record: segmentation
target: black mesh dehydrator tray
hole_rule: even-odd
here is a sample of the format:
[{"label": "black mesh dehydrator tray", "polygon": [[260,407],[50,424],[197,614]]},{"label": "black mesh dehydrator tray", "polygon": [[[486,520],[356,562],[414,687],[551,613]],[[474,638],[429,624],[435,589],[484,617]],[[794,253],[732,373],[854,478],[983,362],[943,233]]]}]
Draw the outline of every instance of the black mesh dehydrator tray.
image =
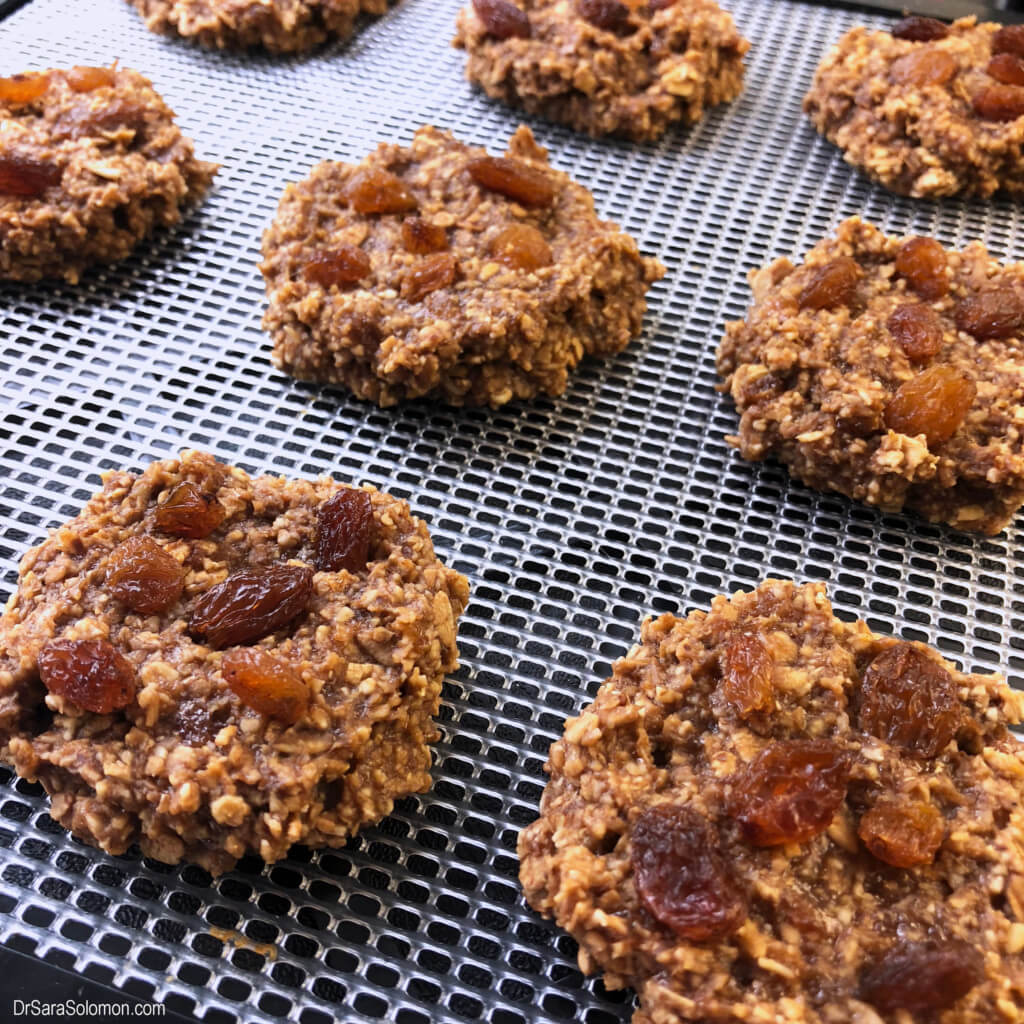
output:
[{"label": "black mesh dehydrator tray", "polygon": [[470,577],[473,598],[460,627],[461,668],[445,683],[433,790],[401,801],[392,816],[337,850],[298,849],[272,867],[252,858],[216,881],[194,866],[169,867],[131,855],[113,858],[71,839],[50,820],[42,791],[0,768],[0,944],[211,1023],[443,1022],[628,1021],[633,998],[579,974],[573,942],[524,906],[517,881],[516,836],[536,815],[547,748],[632,643],[645,615],[703,607],[719,592],[750,588],[767,575],[827,581],[839,614],[937,647],[969,671],[1004,671],[1017,686],[1024,680],[1024,565],[1019,527],[985,540],[876,511],[793,484],[777,465],[745,465],[725,444],[735,411],[714,389],[713,354],[726,320],[742,316],[748,301],[746,271],[781,253],[800,253],[854,212],[892,231],[930,233],[955,246],[977,236],[1007,259],[1024,257],[1019,210],[1011,202],[910,202],[887,194],[847,167],[801,116],[799,103],[825,47],[856,22],[886,24],[885,17],[776,0],[736,0],[730,8],[753,45],[741,99],[651,147],[592,141],[532,118],[553,162],[593,189],[598,207],[668,265],[668,276],[651,290],[644,334],[616,359],[583,366],[564,397],[487,411],[458,411],[420,401],[383,411],[336,392],[295,383],[272,369],[260,323],[264,293],[257,267],[260,238],[284,185],[322,158],[358,159],[382,140],[407,141],[422,122],[449,128],[466,140],[499,149],[520,118],[472,91],[462,78],[463,55],[448,46],[460,0],[403,0],[346,44],[299,61],[222,55],[151,35],[123,0],[33,0],[0,22],[1,72],[119,60],[150,75],[202,156],[223,164],[212,194],[176,231],[156,237],[126,263],[88,274],[80,285],[0,286],[4,593],[13,589],[20,554],[80,508],[106,468],[135,468],[189,446],[205,449],[248,470],[312,476],[328,472],[402,495],[428,521],[441,557]]}]

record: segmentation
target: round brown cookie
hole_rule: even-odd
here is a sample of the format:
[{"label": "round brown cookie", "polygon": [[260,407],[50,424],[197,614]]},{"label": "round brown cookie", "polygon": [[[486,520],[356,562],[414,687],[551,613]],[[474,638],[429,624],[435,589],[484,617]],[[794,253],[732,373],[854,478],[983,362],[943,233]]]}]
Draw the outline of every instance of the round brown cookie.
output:
[{"label": "round brown cookie", "polygon": [[529,904],[553,918],[579,942],[582,970],[604,969],[607,987],[634,986],[640,995],[634,1024],[757,1022],[777,1024],[1012,1024],[1024,1020],[1024,809],[1024,748],[1007,727],[1021,718],[1022,698],[996,677],[962,674],[925,646],[874,635],[863,622],[847,624],[834,617],[822,586],[768,580],[753,592],[715,598],[710,611],[646,621],[639,645],[617,664],[592,703],[551,748],[540,818],[520,836],[521,877]]},{"label": "round brown cookie", "polygon": [[890,511],[911,510],[930,520],[990,535],[1006,527],[1024,500],[1024,263],[1001,265],[976,241],[960,252],[945,249],[933,239],[890,237],[855,217],[839,225],[836,237],[816,244],[797,268],[785,257],[750,275],[754,299],[746,320],[729,323],[718,353],[718,367],[741,415],[738,437],[728,438],[747,459],[779,458],[799,480],[819,489],[834,490]]},{"label": "round brown cookie", "polygon": [[803,105],[817,130],[842,150],[845,159],[894,192],[921,198],[966,194],[988,196],[1001,188],[1016,194],[1024,192],[1024,26],[1002,27],[993,23],[978,24],[972,16],[947,25],[932,19],[911,17],[896,25],[891,32],[853,28],[830,50],[819,67]]},{"label": "round brown cookie", "polygon": [[730,15],[710,0],[521,0],[474,0],[458,13],[454,45],[467,51],[466,77],[496,99],[595,136],[620,135],[640,142],[659,138],[673,123],[698,121],[705,107],[735,99],[742,89],[744,55],[750,44],[739,34]]},{"label": "round brown cookie", "polygon": [[44,277],[62,277],[75,284],[86,267],[127,258],[137,243],[156,228],[173,226],[181,220],[182,208],[206,192],[217,166],[195,159],[192,142],[181,134],[170,110],[143,75],[128,69],[78,67],[68,70],[52,70],[0,79],[0,278],[32,282]]},{"label": "round brown cookie", "polygon": [[430,752],[443,674],[456,666],[455,621],[468,600],[466,580],[437,560],[424,523],[412,517],[406,503],[369,488],[351,488],[327,478],[314,481],[249,476],[204,454],[185,452],[180,459],[153,463],[139,476],[113,471],[82,513],[22,559],[18,588],[0,622],[0,753],[23,777],[40,781],[52,796],[52,816],[79,837],[117,855],[137,841],[144,854],[172,864],[187,858],[218,874],[251,849],[269,862],[285,856],[291,844],[340,846],[356,829],[389,813],[396,797],[430,788]]},{"label": "round brown cookie", "polygon": [[427,395],[457,405],[501,405],[513,399],[563,393],[569,372],[584,355],[608,355],[622,350],[641,329],[646,289],[665,272],[658,261],[640,256],[634,240],[596,216],[591,193],[550,165],[528,128],[521,126],[510,140],[506,157],[495,158],[431,126],[418,130],[410,147],[383,144],[359,164],[319,163],[306,180],[287,186],[275,219],[263,237],[263,270],[270,303],[262,325],[273,336],[275,365],[300,379],[345,385],[358,396],[384,405]]},{"label": "round brown cookie", "polygon": [[345,39],[352,35],[356,19],[361,14],[378,16],[387,12],[389,0],[127,0],[139,11],[151,31],[162,34],[179,35],[212,49],[245,49],[260,47],[272,53],[297,53],[311,50],[328,40]]}]

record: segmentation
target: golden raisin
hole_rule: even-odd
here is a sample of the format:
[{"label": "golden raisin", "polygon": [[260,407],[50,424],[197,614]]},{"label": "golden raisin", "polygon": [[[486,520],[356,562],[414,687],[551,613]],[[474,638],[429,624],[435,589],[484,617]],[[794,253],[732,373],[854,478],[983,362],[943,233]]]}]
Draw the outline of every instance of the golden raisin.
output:
[{"label": "golden raisin", "polygon": [[48,642],[40,651],[38,665],[41,680],[49,692],[67,699],[85,710],[99,714],[107,714],[130,704],[136,691],[136,676],[133,665],[105,639],[87,639],[83,640],[56,640]]},{"label": "golden raisin", "polygon": [[549,177],[545,172],[514,158],[485,156],[471,161],[466,165],[471,176],[478,184],[529,207],[549,207],[554,201],[554,188]]},{"label": "golden raisin", "polygon": [[531,225],[519,223],[512,223],[500,230],[490,243],[490,249],[495,259],[513,269],[531,272],[551,264],[553,259],[552,250],[540,231]]},{"label": "golden raisin", "polygon": [[401,286],[401,296],[410,302],[420,302],[426,295],[452,284],[455,279],[457,268],[457,261],[450,252],[442,252],[423,257],[407,271]]},{"label": "golden raisin", "polygon": [[370,166],[356,171],[348,181],[344,194],[347,201],[356,212],[364,214],[382,214],[407,213],[417,209],[417,201],[409,189],[395,174],[382,168]]},{"label": "golden raisin", "polygon": [[747,900],[720,849],[720,842],[707,821],[695,811],[682,804],[656,804],[642,812],[633,828],[631,850],[636,889],[642,903],[651,915],[682,938],[697,942],[721,939],[737,930],[747,917]]},{"label": "golden raisin", "polygon": [[942,326],[937,314],[930,306],[916,302],[910,302],[898,307],[890,316],[887,325],[894,339],[902,348],[909,359],[915,362],[926,362],[935,356],[942,347],[943,333]]},{"label": "golden raisin", "polygon": [[953,77],[957,70],[957,62],[947,51],[931,48],[922,48],[914,50],[895,61],[890,70],[890,77],[893,83],[918,87],[931,85],[940,86],[945,84]]},{"label": "golden raisin", "polygon": [[472,0],[474,10],[488,34],[502,40],[514,37],[531,38],[531,24],[526,13],[508,0]]},{"label": "golden raisin", "polygon": [[203,539],[213,532],[224,522],[227,512],[215,496],[202,493],[196,485],[187,480],[177,485],[155,511],[154,516],[157,527],[165,533],[190,539]]},{"label": "golden raisin", "polygon": [[1024,58],[1024,25],[1009,25],[1001,28],[993,37],[992,48],[992,53],[1010,53]]},{"label": "golden raisin", "polygon": [[756,846],[763,847],[806,841],[826,830],[845,798],[850,769],[848,757],[830,740],[781,740],[764,749],[734,777],[729,804],[730,813],[737,819],[747,841]]},{"label": "golden raisin", "polygon": [[116,74],[111,68],[82,66],[76,66],[65,73],[65,78],[71,88],[77,92],[89,92],[104,86],[113,86],[116,81]]},{"label": "golden raisin", "polygon": [[221,664],[221,671],[228,686],[236,694],[243,704],[266,716],[290,726],[296,723],[307,711],[310,699],[309,689],[295,670],[290,665],[261,648],[238,647],[225,652]]},{"label": "golden raisin", "polygon": [[891,397],[884,411],[884,421],[886,426],[898,433],[913,437],[923,434],[930,449],[951,438],[966,418],[976,396],[977,388],[974,382],[962,372],[945,363],[930,367],[902,384]]},{"label": "golden raisin", "polygon": [[734,635],[724,647],[721,657],[721,684],[722,696],[735,707],[742,718],[754,712],[769,710],[774,706],[773,665],[771,654],[762,636],[756,633],[747,632]]},{"label": "golden raisin", "polygon": [[182,567],[175,559],[148,536],[139,535],[130,538],[115,548],[109,557],[105,580],[107,587],[114,597],[136,612],[147,615],[160,613],[175,603],[181,595],[184,579]]},{"label": "golden raisin", "polygon": [[948,292],[949,284],[945,271],[947,266],[946,253],[939,242],[930,237],[913,237],[904,242],[900,248],[895,261],[896,272],[907,280],[911,287],[923,298],[930,301],[940,298]]},{"label": "golden raisin", "polygon": [[50,75],[46,72],[40,73],[24,73],[5,78],[0,78],[0,102],[12,105],[26,104],[42,97],[50,86]]},{"label": "golden raisin", "polygon": [[955,317],[956,327],[980,340],[1003,338],[1018,334],[1024,326],[1024,296],[1018,288],[1003,286],[969,296],[961,301],[956,308]]},{"label": "golden raisin", "polygon": [[250,643],[278,630],[308,609],[313,594],[313,571],[310,567],[279,563],[237,572],[209,590],[196,601],[189,622],[189,632],[215,649]]},{"label": "golden raisin", "polygon": [[864,672],[860,689],[859,725],[862,730],[893,744],[915,757],[930,758],[939,753],[953,738],[960,723],[961,713],[956,684],[947,669],[911,643],[898,642],[877,655]]},{"label": "golden raisin", "polygon": [[818,310],[849,306],[854,298],[861,271],[856,262],[849,256],[842,256],[814,269],[800,293],[798,303],[800,308]]},{"label": "golden raisin", "polygon": [[877,963],[867,965],[861,972],[858,996],[886,1015],[903,1009],[913,1014],[925,1014],[950,1008],[984,979],[984,961],[981,953],[960,939],[938,942],[902,942],[886,951]]},{"label": "golden raisin", "polygon": [[306,263],[303,269],[303,275],[305,279],[326,288],[333,287],[351,287],[370,274],[372,265],[369,255],[357,246],[342,244],[328,250],[321,250],[313,255]]},{"label": "golden raisin", "polygon": [[419,217],[409,217],[404,220],[402,226],[402,235],[403,245],[408,252],[419,255],[424,255],[445,250],[448,246],[447,234],[445,228],[430,223]]},{"label": "golden raisin", "polygon": [[994,56],[990,61],[986,69],[987,73],[999,82],[1009,85],[1024,86],[1024,60],[1014,54],[1002,53]]},{"label": "golden raisin", "polygon": [[0,154],[0,193],[27,198],[37,198],[43,195],[47,189],[59,183],[62,176],[61,169],[53,162],[10,153]]},{"label": "golden raisin", "polygon": [[629,13],[629,8],[619,0],[576,0],[575,6],[578,13],[587,21],[596,27],[609,31],[617,31],[628,25]]},{"label": "golden raisin", "polygon": [[984,120],[1003,122],[1015,120],[1024,114],[1024,88],[1016,85],[997,84],[984,87],[972,97],[972,106],[975,113]]},{"label": "golden raisin", "polygon": [[905,868],[931,863],[944,838],[945,824],[941,812],[931,803],[921,799],[902,796],[881,797],[861,818],[858,827],[858,835],[876,858],[892,866]]},{"label": "golden raisin", "polygon": [[927,42],[944,38],[948,35],[949,29],[945,23],[936,19],[923,16],[913,15],[901,19],[891,30],[891,34],[896,38],[917,42]]},{"label": "golden raisin", "polygon": [[319,505],[317,513],[316,568],[320,571],[336,572],[343,569],[353,573],[363,572],[367,567],[373,524],[372,505],[369,493],[353,488],[344,488]]}]

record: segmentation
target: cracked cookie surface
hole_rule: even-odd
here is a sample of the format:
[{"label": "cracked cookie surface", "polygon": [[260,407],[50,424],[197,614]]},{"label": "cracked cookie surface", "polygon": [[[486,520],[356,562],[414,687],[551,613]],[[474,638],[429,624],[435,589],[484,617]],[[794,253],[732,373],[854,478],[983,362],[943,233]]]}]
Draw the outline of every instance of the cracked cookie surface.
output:
[{"label": "cracked cookie surface", "polygon": [[411,515],[406,503],[369,488],[349,487],[328,478],[311,481],[251,476],[201,453],[185,452],[180,459],[153,463],[140,475],[112,471],[86,509],[22,558],[18,586],[0,622],[0,753],[23,777],[40,781],[52,798],[51,815],[75,835],[116,855],[137,841],[144,854],[172,864],[187,858],[218,874],[250,850],[269,862],[283,857],[294,843],[339,846],[360,827],[389,814],[395,798],[430,788],[430,750],[443,675],[456,665],[455,623],[467,602],[467,581],[437,560],[425,525]]},{"label": "cracked cookie surface", "polygon": [[950,25],[920,17],[907,19],[889,31],[853,28],[834,45],[818,67],[803,106],[818,132],[841,149],[845,159],[894,192],[922,199],[962,194],[986,197],[1000,189],[1019,196],[1024,190],[1024,27],[979,23],[971,16]]},{"label": "cracked cookie surface", "polygon": [[617,354],[641,331],[647,287],[665,272],[659,261],[641,256],[633,239],[596,215],[591,193],[552,166],[527,127],[522,126],[511,136],[505,156],[494,157],[431,126],[418,130],[409,148],[386,143],[357,165],[328,161],[315,166],[306,181],[288,185],[262,246],[269,305],[262,325],[273,337],[275,365],[299,379],[346,386],[359,397],[385,405],[425,395],[456,405],[502,405],[512,400],[564,393],[570,372],[583,357]]},{"label": "cracked cookie surface", "polygon": [[242,50],[260,48],[272,53],[286,54],[307,52],[330,40],[345,39],[352,35],[357,18],[362,14],[380,16],[387,12],[389,0],[128,0],[142,16],[150,30],[159,34],[178,35],[212,49]]},{"label": "cracked cookie surface", "polygon": [[959,251],[946,250],[935,239],[890,237],[856,217],[839,225],[835,238],[823,240],[796,266],[784,257],[750,275],[754,301],[745,320],[729,323],[718,353],[718,368],[741,416],[738,435],[729,439],[746,459],[778,458],[796,478],[820,490],[833,490],[892,512],[904,509],[963,530],[992,535],[1007,526],[1024,499],[1024,264],[1000,264],[976,241]]},{"label": "cracked cookie surface", "polygon": [[145,77],[129,69],[78,67],[23,74],[0,80],[0,278],[27,281],[59,276],[75,284],[87,266],[124,259],[154,229],[171,227],[181,220],[183,208],[198,199],[211,184],[217,166],[195,159],[192,141],[182,135],[170,110]]},{"label": "cracked cookie surface", "polygon": [[836,619],[821,585],[768,580],[752,592],[715,598],[709,610],[648,620],[636,645],[550,750],[540,818],[520,835],[521,878],[528,902],[568,931],[579,943],[582,970],[603,970],[606,987],[635,986],[640,1000],[633,1024],[765,1022],[793,1024],[985,1024],[1021,1022],[1024,997],[1024,815],[1019,799],[1024,777],[1024,748],[1007,726],[1021,721],[1022,698],[997,677],[963,674],[926,646],[876,635],[863,623]]},{"label": "cracked cookie surface", "polygon": [[619,135],[638,141],[656,140],[673,124],[699,121],[706,107],[735,99],[743,88],[743,57],[750,45],[737,31],[731,16],[711,0],[663,0],[621,3],[616,0],[525,0],[517,5],[507,0],[476,0],[459,11],[454,45],[467,51],[466,77],[493,98],[594,136]]}]

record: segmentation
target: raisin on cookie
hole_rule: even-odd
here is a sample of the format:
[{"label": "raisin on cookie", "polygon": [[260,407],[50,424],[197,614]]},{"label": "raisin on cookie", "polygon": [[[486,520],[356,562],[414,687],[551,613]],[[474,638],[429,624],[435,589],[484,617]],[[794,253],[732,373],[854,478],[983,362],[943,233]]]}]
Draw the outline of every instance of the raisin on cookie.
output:
[{"label": "raisin on cookie", "polygon": [[173,864],[187,858],[218,874],[250,850],[269,862],[285,856],[292,844],[339,846],[357,829],[390,813],[395,798],[430,788],[430,751],[443,676],[456,665],[455,623],[467,601],[467,581],[437,560],[427,530],[404,502],[369,488],[348,487],[328,478],[312,481],[250,476],[203,453],[185,452],[180,459],[153,463],[140,475],[112,471],[84,511],[23,557],[17,589],[0,620],[0,754],[22,777],[41,782],[51,796],[51,815],[80,838],[117,855],[137,841],[145,855]]},{"label": "raisin on cookie", "polygon": [[606,987],[634,986],[640,999],[633,1024],[768,1022],[792,1024],[987,1024],[1019,1022],[1024,1001],[1024,879],[1024,747],[1007,726],[1021,721],[1022,697],[997,677],[963,674],[926,646],[874,635],[863,621],[847,624],[834,617],[822,585],[767,580],[753,592],[715,598],[710,611],[646,621],[639,644],[615,666],[593,702],[551,747],[540,818],[520,835],[521,878],[528,902],[576,938],[583,971],[604,970]]},{"label": "raisin on cookie", "polygon": [[501,405],[511,400],[563,393],[570,372],[584,356],[619,353],[641,329],[647,288],[665,272],[659,262],[641,256],[633,239],[596,215],[591,193],[551,165],[524,125],[512,135],[505,156],[495,157],[431,126],[418,129],[410,147],[384,143],[358,165],[335,162],[318,163],[306,180],[287,186],[274,221],[263,237],[263,270],[270,302],[262,325],[272,335],[274,364],[299,379],[343,385],[359,397],[385,405],[426,395],[456,405]]},{"label": "raisin on cookie", "polygon": [[999,264],[978,241],[961,251],[945,250],[934,238],[889,236],[855,217],[840,224],[835,238],[818,243],[797,267],[784,257],[750,275],[754,301],[745,320],[729,323],[718,353],[718,367],[741,415],[738,436],[729,439],[747,459],[779,458],[796,478],[815,488],[835,491],[893,512],[905,509],[966,531],[994,535],[1009,523],[1024,500],[1024,264]]},{"label": "raisin on cookie", "polygon": [[361,14],[380,16],[387,12],[389,0],[128,0],[143,17],[148,28],[155,33],[180,36],[211,49],[238,50],[261,48],[272,53],[285,54],[307,52],[330,40],[345,39],[352,35],[356,20]]},{"label": "raisin on cookie", "polygon": [[699,121],[705,107],[736,99],[743,87],[743,57],[750,45],[738,32],[731,16],[711,0],[520,0],[474,0],[458,13],[454,45],[467,51],[466,77],[493,98],[594,136],[619,135],[637,141],[655,141],[673,124]]},{"label": "raisin on cookie", "polygon": [[181,221],[182,209],[199,198],[210,185],[217,166],[195,159],[192,141],[182,135],[171,111],[144,76],[126,68],[76,67],[21,74],[0,79],[0,279],[35,281],[45,277],[62,277],[74,284],[87,266],[124,259],[153,229],[171,227]]},{"label": "raisin on cookie", "polygon": [[836,43],[819,66],[803,106],[817,130],[842,150],[845,160],[896,193],[924,199],[959,194],[986,197],[1000,189],[1016,195],[1024,191],[1024,25],[1006,26],[965,18],[948,25],[930,18],[909,17],[887,31],[853,28]]}]

